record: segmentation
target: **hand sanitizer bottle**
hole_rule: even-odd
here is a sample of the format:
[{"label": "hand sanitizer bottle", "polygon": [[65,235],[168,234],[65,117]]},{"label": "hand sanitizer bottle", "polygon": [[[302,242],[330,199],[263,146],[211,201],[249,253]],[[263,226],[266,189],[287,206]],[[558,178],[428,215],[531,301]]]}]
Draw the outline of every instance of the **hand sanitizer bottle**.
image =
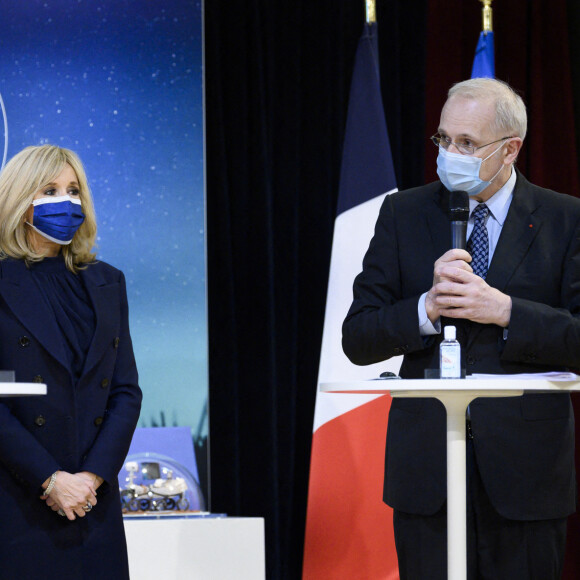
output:
[{"label": "hand sanitizer bottle", "polygon": [[440,344],[440,378],[461,378],[461,349],[460,344],[456,339],[456,330],[455,326],[444,326],[444,339]]}]

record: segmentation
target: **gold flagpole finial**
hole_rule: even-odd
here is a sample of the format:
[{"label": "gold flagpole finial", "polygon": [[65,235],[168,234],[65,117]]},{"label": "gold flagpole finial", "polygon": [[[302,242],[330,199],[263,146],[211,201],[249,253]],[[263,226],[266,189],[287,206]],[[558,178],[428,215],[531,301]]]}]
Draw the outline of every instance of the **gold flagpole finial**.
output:
[{"label": "gold flagpole finial", "polygon": [[491,32],[493,31],[492,9],[491,5],[493,0],[479,0],[483,4],[482,13],[483,21],[483,25],[482,29],[484,33]]},{"label": "gold flagpole finial", "polygon": [[365,0],[366,6],[366,22],[369,24],[376,23],[376,0]]}]

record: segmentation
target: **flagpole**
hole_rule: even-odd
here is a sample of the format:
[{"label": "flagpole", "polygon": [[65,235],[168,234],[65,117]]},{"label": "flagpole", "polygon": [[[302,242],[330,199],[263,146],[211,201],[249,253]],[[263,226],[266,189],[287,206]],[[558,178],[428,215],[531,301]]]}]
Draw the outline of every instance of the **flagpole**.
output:
[{"label": "flagpole", "polygon": [[483,4],[482,13],[483,22],[482,29],[484,33],[493,32],[492,9],[491,5],[493,0],[479,0]]},{"label": "flagpole", "polygon": [[492,21],[492,7],[491,9],[492,0],[479,0],[483,6],[482,11],[483,22],[476,49],[472,69],[471,78],[495,78],[494,49],[494,35]]},{"label": "flagpole", "polygon": [[367,24],[371,24],[376,23],[376,0],[365,0],[366,8],[366,20]]}]

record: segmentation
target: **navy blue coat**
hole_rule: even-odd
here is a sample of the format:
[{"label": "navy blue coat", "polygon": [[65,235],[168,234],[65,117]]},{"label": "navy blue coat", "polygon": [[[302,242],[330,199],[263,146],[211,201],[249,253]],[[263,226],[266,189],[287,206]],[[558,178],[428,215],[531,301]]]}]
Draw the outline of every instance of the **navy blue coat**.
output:
[{"label": "navy blue coat", "polygon": [[[531,185],[519,172],[512,200],[485,282],[512,297],[512,311],[507,340],[503,339],[502,327],[475,323],[465,320],[443,319],[443,324],[456,324],[466,373],[508,374],[580,368],[580,200]],[[437,369],[441,335],[428,338],[420,337],[417,306],[420,295],[432,286],[434,262],[451,247],[447,192],[438,181],[426,186],[387,196],[379,214],[374,236],[364,260],[363,271],[355,280],[353,303],[343,326],[343,348],[353,362],[366,365],[404,353],[400,374],[403,378],[424,378],[425,369]],[[531,395],[520,397],[477,399],[470,406],[475,452],[483,483],[496,510],[505,517],[522,521],[565,517],[576,510],[574,460],[574,420],[569,394]],[[432,399],[396,399],[392,403],[388,426],[384,500],[400,511],[425,515],[436,513],[446,500],[446,463],[445,412],[442,404]]]},{"label": "navy blue coat", "polygon": [[[57,577],[61,579],[105,578],[120,579],[129,577],[117,476],[126,456],[139,415],[142,398],[128,325],[128,309],[124,276],[120,271],[102,262],[95,262],[79,273],[84,283],[94,308],[96,328],[81,377],[76,383],[64,352],[58,326],[23,261],[7,260],[0,262],[0,369],[14,370],[18,382],[41,382],[47,384],[47,396],[7,398],[0,399],[0,579]],[[97,504],[87,516],[70,521],[57,515],[40,499],[42,483],[58,469],[70,472],[88,471],[100,475],[105,481],[97,492]]]}]

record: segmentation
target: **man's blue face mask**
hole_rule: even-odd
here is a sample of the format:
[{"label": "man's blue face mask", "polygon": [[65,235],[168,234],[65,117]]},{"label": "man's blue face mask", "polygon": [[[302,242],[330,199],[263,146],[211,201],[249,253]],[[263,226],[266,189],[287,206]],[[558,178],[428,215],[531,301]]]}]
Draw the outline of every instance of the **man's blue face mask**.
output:
[{"label": "man's blue face mask", "polygon": [[489,186],[499,174],[503,168],[503,164],[490,181],[483,181],[479,176],[482,163],[490,158],[503,148],[505,141],[494,151],[484,159],[477,157],[466,155],[458,154],[447,151],[440,146],[437,161],[437,172],[440,179],[444,186],[450,191],[463,191],[467,192],[469,196],[476,196]]},{"label": "man's blue face mask", "polygon": [[67,195],[54,198],[44,198],[33,200],[32,204],[34,208],[33,219],[33,223],[29,224],[33,229],[46,238],[51,241],[61,245],[69,245],[75,234],[85,219],[84,213],[82,212],[80,200]]}]

